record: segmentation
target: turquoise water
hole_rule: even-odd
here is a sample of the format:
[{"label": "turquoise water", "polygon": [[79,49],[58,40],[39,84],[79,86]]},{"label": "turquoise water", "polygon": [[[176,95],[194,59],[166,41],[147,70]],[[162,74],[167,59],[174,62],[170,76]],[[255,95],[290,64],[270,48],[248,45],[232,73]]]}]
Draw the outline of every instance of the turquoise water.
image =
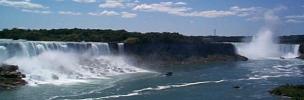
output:
[{"label": "turquoise water", "polygon": [[[250,60],[246,62],[233,62],[198,65],[170,66],[163,68],[155,68],[153,73],[145,73],[125,74],[112,77],[108,79],[87,79],[87,82],[68,84],[62,84],[58,85],[50,84],[44,84],[32,86],[28,85],[17,89],[5,91],[0,91],[0,99],[3,100],[96,100],[142,100],[201,100],[257,100],[255,99],[264,100],[273,100],[280,99],[281,97],[270,95],[268,91],[277,86],[287,84],[300,84],[304,83],[304,61],[296,59],[287,59],[283,60],[277,59],[265,59],[263,60]],[[169,77],[164,76],[161,74],[168,71],[173,71],[173,76]],[[235,86],[240,86],[240,89],[232,88]]]}]

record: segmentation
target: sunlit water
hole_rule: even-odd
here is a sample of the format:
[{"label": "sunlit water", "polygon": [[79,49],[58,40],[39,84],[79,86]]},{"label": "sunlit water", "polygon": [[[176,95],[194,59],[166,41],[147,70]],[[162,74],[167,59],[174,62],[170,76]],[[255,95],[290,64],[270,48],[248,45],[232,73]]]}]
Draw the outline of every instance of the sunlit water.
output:
[{"label": "sunlit water", "polygon": [[[277,59],[267,60],[251,60],[246,62],[222,63],[203,65],[173,66],[162,69],[157,69],[158,73],[141,73],[121,75],[115,76],[108,79],[96,79],[88,80],[91,82],[85,83],[65,84],[61,85],[45,84],[34,86],[25,86],[14,90],[2,91],[0,93],[1,100],[43,100],[47,99],[52,100],[89,100],[93,99],[131,100],[157,100],[161,99],[182,100],[220,100],[224,99],[227,100],[237,100],[235,99],[244,100],[254,100],[258,99],[267,100],[275,100],[281,97],[270,95],[268,91],[277,86],[287,84],[300,84],[304,83],[303,77],[304,65],[304,61],[296,59],[287,59],[283,60]],[[172,77],[165,77],[160,73],[171,71],[174,73]],[[232,88],[235,86],[240,86],[240,89]]]}]

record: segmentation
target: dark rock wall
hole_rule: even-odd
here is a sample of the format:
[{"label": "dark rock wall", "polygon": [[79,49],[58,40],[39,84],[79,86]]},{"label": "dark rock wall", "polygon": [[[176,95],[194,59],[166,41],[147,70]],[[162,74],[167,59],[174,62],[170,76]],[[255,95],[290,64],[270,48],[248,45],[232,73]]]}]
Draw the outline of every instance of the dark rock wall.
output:
[{"label": "dark rock wall", "polygon": [[300,56],[297,58],[304,59],[304,43],[303,43],[301,44],[300,45],[299,50]]},{"label": "dark rock wall", "polygon": [[201,56],[206,57],[209,55],[217,54],[222,55],[235,55],[235,49],[233,45],[232,44],[214,43],[194,44],[186,43],[182,44],[178,43],[140,43],[138,44],[125,44],[125,52],[129,54],[144,55],[142,56],[153,55],[159,55],[178,56]]},{"label": "dark rock wall", "polygon": [[128,56],[129,57],[133,57],[137,62],[137,64],[144,64],[142,63],[153,65],[159,65],[178,64],[182,64],[203,63],[215,61],[227,61],[248,60],[244,57],[240,56],[236,54],[236,50],[234,46],[232,44],[226,43],[126,43],[125,46],[125,51],[124,51]]}]

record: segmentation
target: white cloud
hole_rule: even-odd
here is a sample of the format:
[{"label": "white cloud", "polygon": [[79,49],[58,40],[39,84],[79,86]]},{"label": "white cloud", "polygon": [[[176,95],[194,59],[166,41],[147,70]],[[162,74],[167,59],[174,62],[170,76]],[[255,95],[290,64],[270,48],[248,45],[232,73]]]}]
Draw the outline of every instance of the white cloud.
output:
[{"label": "white cloud", "polygon": [[299,20],[293,19],[289,19],[285,21],[288,23],[303,23],[304,21],[304,20]]},{"label": "white cloud", "polygon": [[74,2],[83,3],[93,3],[97,1],[95,0],[73,0]]},{"label": "white cloud", "polygon": [[65,11],[59,11],[58,13],[62,15],[71,15],[76,16],[81,15],[83,14],[79,12]]},{"label": "white cloud", "polygon": [[30,2],[32,0],[5,0],[8,1],[23,1]]},{"label": "white cloud", "polygon": [[105,2],[99,5],[99,7],[104,8],[115,8],[124,7],[123,0],[105,0]]},{"label": "white cloud", "polygon": [[124,12],[118,13],[120,12],[112,11],[105,10],[101,12],[89,12],[88,15],[95,16],[119,16],[119,15],[123,18],[133,18],[137,17],[137,14],[128,12]]},{"label": "white cloud", "polygon": [[128,2],[130,3],[125,3],[124,6],[127,7],[131,8],[135,7],[138,3],[134,2]]},{"label": "white cloud", "polygon": [[186,13],[181,13],[178,15],[183,16],[192,16],[201,17],[212,18],[219,17],[230,16],[235,15],[235,12],[227,11],[223,11],[211,10],[209,11],[197,11]]},{"label": "white cloud", "polygon": [[34,10],[24,9],[23,9],[20,11],[25,12],[32,13],[45,14],[50,14],[52,12],[50,11]]},{"label": "white cloud", "polygon": [[88,14],[92,16],[114,16],[121,15],[117,12],[115,11],[111,11],[105,10],[101,12],[89,12]]},{"label": "white cloud", "polygon": [[133,13],[125,12],[121,12],[121,17],[124,18],[133,18],[137,16],[137,14]]},{"label": "white cloud", "polygon": [[171,2],[159,2],[161,3],[145,4],[140,4],[134,7],[133,10],[149,12],[162,12],[175,15],[182,16],[192,16],[201,17],[212,18],[230,16],[238,16],[243,17],[252,15],[256,13],[257,13],[258,8],[256,7],[245,8],[241,8],[237,6],[230,7],[228,10],[211,10],[197,11],[193,11],[192,8],[184,6],[187,5],[187,4],[183,2],[175,2],[177,3]]},{"label": "white cloud", "polygon": [[137,0],[104,0],[106,1],[98,6],[101,8],[132,8],[136,6],[137,4],[138,6],[139,1]]},{"label": "white cloud", "polygon": [[29,0],[0,0],[0,5],[5,6],[18,8],[25,9],[40,9],[49,8],[47,7],[46,7],[40,4],[34,3],[33,3]]},{"label": "white cloud", "polygon": [[141,4],[134,7],[133,10],[143,11],[150,12],[165,12],[171,14],[175,14],[183,12],[189,11],[192,9],[190,8],[189,8],[177,5],[172,2],[160,2],[162,3],[146,4]]},{"label": "white cloud", "polygon": [[292,18],[296,18],[294,19],[299,18],[304,18],[304,14],[302,15],[296,15],[286,16],[286,18],[291,19]]},{"label": "white cloud", "polygon": [[257,10],[261,8],[257,7],[253,7],[245,8],[241,8],[237,6],[232,6],[234,7],[230,7],[230,11],[235,13],[235,15],[243,17],[246,16],[252,15],[258,13],[259,10]]},{"label": "white cloud", "polygon": [[187,3],[183,2],[177,2],[174,4],[179,5],[187,5]]},{"label": "white cloud", "polygon": [[285,17],[286,19],[286,21],[284,22],[291,23],[304,23],[304,14],[302,15],[290,15]]}]

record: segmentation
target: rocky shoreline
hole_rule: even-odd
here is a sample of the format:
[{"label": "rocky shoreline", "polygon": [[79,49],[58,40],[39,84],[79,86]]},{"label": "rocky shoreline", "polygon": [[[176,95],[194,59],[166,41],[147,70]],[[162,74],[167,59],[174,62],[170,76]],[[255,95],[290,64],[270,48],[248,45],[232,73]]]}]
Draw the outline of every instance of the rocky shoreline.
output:
[{"label": "rocky shoreline", "polygon": [[274,95],[289,97],[293,100],[303,100],[304,98],[304,85],[291,85],[288,84],[284,85],[277,87],[270,91],[269,92]]},{"label": "rocky shoreline", "polygon": [[14,65],[0,64],[0,89],[12,89],[26,84],[28,83],[24,80],[22,79],[26,77],[24,73],[23,75],[19,70],[18,66]]}]

